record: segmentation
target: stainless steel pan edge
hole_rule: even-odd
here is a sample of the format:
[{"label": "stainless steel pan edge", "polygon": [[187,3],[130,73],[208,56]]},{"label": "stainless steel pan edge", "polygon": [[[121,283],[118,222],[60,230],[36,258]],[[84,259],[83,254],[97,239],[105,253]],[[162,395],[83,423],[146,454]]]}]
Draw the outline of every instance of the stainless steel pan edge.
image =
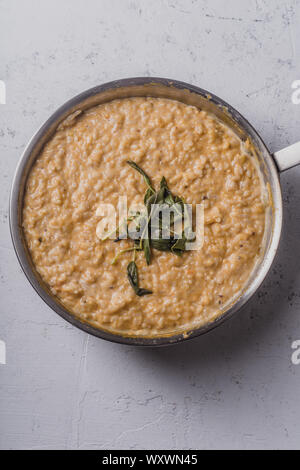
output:
[{"label": "stainless steel pan edge", "polygon": [[[15,251],[21,266],[29,281],[39,295],[53,310],[70,323],[88,333],[106,340],[124,344],[153,347],[174,344],[203,334],[216,327],[237,312],[251,298],[263,281],[269,270],[276,254],[280,238],[282,222],[282,200],[277,168],[269,151],[256,131],[241,114],[224,101],[207,91],[186,83],[163,78],[151,77],[138,77],[110,82],[90,89],[76,96],[64,104],[43,124],[32,138],[23,153],[16,170],[11,189],[9,213],[10,230]],[[22,217],[23,197],[27,176],[32,165],[44,144],[55,130],[60,122],[73,112],[79,109],[86,109],[93,105],[113,99],[128,96],[158,96],[176,99],[187,103],[202,107],[214,113],[232,127],[244,139],[249,136],[261,160],[260,164],[263,172],[270,185],[273,202],[271,226],[269,239],[266,244],[265,255],[251,279],[248,286],[237,301],[215,320],[193,330],[171,336],[148,338],[143,338],[122,336],[99,329],[81,321],[64,308],[53,296],[36,271],[31,261],[24,239],[22,227]],[[280,169],[285,157],[277,152],[274,157]],[[291,167],[300,162],[300,155],[296,163],[295,151],[293,155]]]}]

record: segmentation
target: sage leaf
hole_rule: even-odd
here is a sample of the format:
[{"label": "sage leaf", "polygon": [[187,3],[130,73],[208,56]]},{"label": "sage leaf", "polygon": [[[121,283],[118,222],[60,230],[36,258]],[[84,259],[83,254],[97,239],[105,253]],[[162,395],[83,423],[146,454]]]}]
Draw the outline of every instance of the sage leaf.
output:
[{"label": "sage leaf", "polygon": [[144,203],[146,206],[147,202],[152,195],[153,193],[151,189],[149,188],[148,187],[144,197]]},{"label": "sage leaf", "polygon": [[159,251],[171,251],[171,240],[167,239],[163,239],[161,238],[159,239],[151,239],[151,246],[155,249]]},{"label": "sage leaf", "polygon": [[149,265],[151,260],[151,250],[149,238],[148,237],[144,239],[143,240],[143,249],[147,265]]},{"label": "sage leaf", "polygon": [[[120,255],[133,250],[133,260],[127,265],[127,274],[129,282],[137,296],[141,296],[152,294],[151,290],[139,287],[138,270],[135,261],[135,254],[139,251],[143,251],[147,265],[151,263],[152,249],[173,253],[174,255],[181,256],[186,249],[186,243],[192,230],[191,224],[189,219],[183,231],[177,227],[176,223],[183,220],[185,215],[184,208],[185,201],[182,197],[174,196],[169,188],[165,176],[161,178],[159,190],[155,191],[148,176],[134,161],[130,160],[126,162],[142,175],[147,186],[146,192],[144,196],[144,203],[146,210],[142,212],[136,212],[126,219],[126,232],[133,241],[133,247],[122,250],[116,255],[112,262],[113,265]],[[166,205],[173,209],[170,213],[170,223],[172,228],[168,226],[163,226],[163,205]],[[124,237],[119,229],[117,235],[114,241],[117,242]],[[150,235],[150,221],[154,230]],[[168,236],[172,234],[171,238],[163,238],[163,236]],[[132,222],[133,228],[128,222]]]},{"label": "sage leaf", "polygon": [[173,245],[172,245],[171,249],[172,253],[173,253],[179,256],[183,256],[182,255],[185,250],[186,240],[185,236],[182,237],[184,238],[181,238],[177,239]]},{"label": "sage leaf", "polygon": [[149,190],[153,193],[155,193],[155,191],[153,187],[152,186],[151,181],[149,177],[134,161],[130,160],[131,161],[127,161],[127,165],[128,164],[142,175],[146,184],[147,184]]},{"label": "sage leaf", "polygon": [[137,292],[135,293],[139,296],[142,296],[151,294],[154,293],[150,290],[143,288],[139,288]]},{"label": "sage leaf", "polygon": [[165,177],[163,176],[160,182],[160,188],[165,188],[169,189],[168,188],[167,182]]},{"label": "sage leaf", "polygon": [[133,261],[132,261],[128,264],[127,268],[127,272],[129,281],[131,285],[135,291],[138,289],[138,273],[136,263]]},{"label": "sage leaf", "polygon": [[148,290],[149,289],[141,288],[139,287],[138,272],[136,264],[133,260],[128,264],[127,269],[127,273],[130,284],[136,294],[136,295],[141,296],[152,294],[152,291]]}]

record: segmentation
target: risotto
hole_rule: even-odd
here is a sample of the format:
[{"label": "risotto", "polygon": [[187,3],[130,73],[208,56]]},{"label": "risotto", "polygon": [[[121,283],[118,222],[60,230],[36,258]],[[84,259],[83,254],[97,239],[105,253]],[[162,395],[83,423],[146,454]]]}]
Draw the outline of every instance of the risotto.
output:
[{"label": "risotto", "polygon": [[[68,119],[58,128],[37,159],[28,177],[23,212],[23,226],[30,254],[36,269],[53,294],[71,313],[101,329],[125,335],[142,337],[161,336],[185,330],[211,321],[239,296],[249,277],[258,258],[264,233],[266,204],[254,158],[235,134],[211,114],[180,102],[161,98],[131,98],[112,101],[92,108]],[[124,239],[115,244],[111,239],[100,240],[96,233],[99,221],[98,208],[100,203],[109,203],[117,207],[120,196],[127,196],[128,206],[143,202],[145,187],[142,177],[127,164],[128,159],[137,163],[150,177],[156,188],[164,175],[172,193],[179,194],[190,205],[202,204],[204,208],[204,241],[201,249],[183,252],[181,257],[162,251],[152,250],[152,261],[148,266],[142,255],[137,253],[140,285],[151,289],[151,295],[138,296],[131,287],[126,276],[126,268],[132,257],[132,252],[126,252],[111,264],[118,252],[132,246],[132,241]]]}]

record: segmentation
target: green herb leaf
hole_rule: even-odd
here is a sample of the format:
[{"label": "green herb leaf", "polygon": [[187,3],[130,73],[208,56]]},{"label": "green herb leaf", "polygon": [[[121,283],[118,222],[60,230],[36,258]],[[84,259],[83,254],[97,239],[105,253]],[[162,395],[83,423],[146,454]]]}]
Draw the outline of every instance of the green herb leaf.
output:
[{"label": "green herb leaf", "polygon": [[135,293],[139,296],[142,296],[151,294],[154,293],[150,290],[143,288],[139,288],[137,292]]},{"label": "green herb leaf", "polygon": [[149,177],[134,161],[130,160],[131,161],[127,161],[128,164],[142,175],[147,185],[149,190],[153,193],[155,193],[155,191],[151,184],[151,181]]},{"label": "green herb leaf", "polygon": [[169,188],[168,187],[165,177],[163,176],[160,183],[160,187],[163,191],[164,189],[164,203],[169,205],[170,206],[171,206],[176,203],[175,202],[174,196],[172,194]]},{"label": "green herb leaf", "polygon": [[136,263],[133,261],[132,261],[128,264],[127,268],[127,272],[129,281],[131,285],[135,291],[138,289],[138,273]]},{"label": "green herb leaf", "polygon": [[153,193],[151,189],[149,188],[148,188],[145,194],[144,199],[144,203],[146,206],[147,202],[152,195]]},{"label": "green herb leaf", "polygon": [[136,295],[141,296],[152,294],[152,291],[142,288],[139,287],[138,272],[136,264],[133,260],[128,264],[127,269],[127,273],[130,284],[136,294]]},{"label": "green herb leaf", "polygon": [[156,203],[159,204],[164,204],[165,196],[165,188],[161,188],[157,193]]},{"label": "green herb leaf", "polygon": [[169,205],[170,206],[174,205],[175,203],[175,201],[173,197],[172,193],[168,193],[166,197],[165,198],[165,203]]},{"label": "green herb leaf", "polygon": [[[154,205],[155,204],[157,199],[157,193],[154,193],[148,200],[146,205],[147,209],[148,216],[147,221],[142,233],[140,241],[140,248],[142,248],[143,241],[146,237],[147,239],[146,234],[149,238],[149,223],[151,219],[152,211],[152,202],[151,202],[152,200]],[[146,259],[147,262],[147,257],[145,253]]]},{"label": "green herb leaf", "polygon": [[[133,260],[127,265],[127,273],[130,284],[138,296],[152,294],[152,291],[139,287],[138,273],[137,266],[135,262],[135,255],[137,251],[143,251],[147,265],[151,263],[152,248],[161,251],[170,252],[178,256],[182,256],[183,252],[186,251],[186,243],[188,239],[188,235],[192,229],[190,221],[185,226],[185,230],[180,235],[176,227],[176,222],[183,219],[185,202],[183,198],[173,195],[169,188],[165,177],[163,176],[160,182],[160,188],[156,193],[149,177],[134,161],[131,160],[126,162],[142,175],[147,186],[144,201],[146,208],[146,212],[137,212],[128,217],[126,228],[127,234],[133,239],[134,247],[119,251],[111,263],[114,264],[120,255],[129,251],[133,251]],[[158,206],[166,204],[175,209],[171,211],[170,218],[171,227],[163,227],[163,218],[159,207],[154,208],[155,203]],[[157,229],[150,235],[150,222],[155,223],[155,217],[159,210],[158,224],[151,226]],[[119,227],[115,243],[124,238]],[[172,234],[170,239],[162,238],[167,229],[167,235]],[[134,226],[134,230],[129,226],[129,222],[133,222]]]},{"label": "green herb leaf", "polygon": [[151,208],[152,204],[156,204],[157,203],[158,193],[153,193],[147,200],[146,205],[148,216],[150,216],[151,212]]},{"label": "green herb leaf", "polygon": [[150,264],[151,258],[151,250],[149,238],[144,238],[143,241],[143,249],[145,257],[148,266]]},{"label": "green herb leaf", "polygon": [[123,254],[127,252],[128,252],[136,250],[136,248],[134,247],[130,248],[124,249],[120,251],[119,251],[113,259],[111,263],[112,265],[115,264],[119,257]]},{"label": "green herb leaf", "polygon": [[151,239],[151,246],[155,249],[159,251],[171,251],[172,241],[168,239],[164,239],[160,238],[161,239]]},{"label": "green herb leaf", "polygon": [[186,239],[184,235],[183,234],[183,238],[180,238],[176,240],[174,244],[173,243],[171,249],[172,253],[173,253],[179,256],[182,256],[183,252],[185,251]]},{"label": "green herb leaf", "polygon": [[168,186],[166,180],[167,179],[163,176],[160,182],[160,188],[166,188],[168,191]]}]

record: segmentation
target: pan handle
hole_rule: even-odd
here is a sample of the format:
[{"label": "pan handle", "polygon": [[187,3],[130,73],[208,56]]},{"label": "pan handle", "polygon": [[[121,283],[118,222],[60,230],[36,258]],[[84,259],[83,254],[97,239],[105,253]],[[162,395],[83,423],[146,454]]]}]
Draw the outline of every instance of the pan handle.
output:
[{"label": "pan handle", "polygon": [[300,164],[300,142],[298,142],[274,153],[273,156],[277,164],[279,171],[282,172],[299,164]]}]

